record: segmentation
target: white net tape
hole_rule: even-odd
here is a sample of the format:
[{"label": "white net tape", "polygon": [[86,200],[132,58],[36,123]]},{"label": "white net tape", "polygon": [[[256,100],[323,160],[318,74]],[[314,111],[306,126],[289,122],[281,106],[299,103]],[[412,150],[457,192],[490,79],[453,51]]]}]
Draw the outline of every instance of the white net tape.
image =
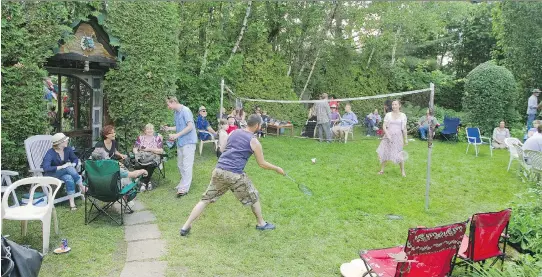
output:
[{"label": "white net tape", "polygon": [[[346,101],[365,100],[369,99],[388,98],[397,97],[431,91],[430,87],[424,89],[401,92],[386,94],[382,94],[370,96],[357,97],[351,98],[333,99],[332,101],[342,102]],[[224,86],[225,90],[226,90],[235,97],[244,101],[260,102],[275,103],[317,103],[323,100],[279,100],[257,99],[253,99],[249,98],[239,97],[228,87]]]}]

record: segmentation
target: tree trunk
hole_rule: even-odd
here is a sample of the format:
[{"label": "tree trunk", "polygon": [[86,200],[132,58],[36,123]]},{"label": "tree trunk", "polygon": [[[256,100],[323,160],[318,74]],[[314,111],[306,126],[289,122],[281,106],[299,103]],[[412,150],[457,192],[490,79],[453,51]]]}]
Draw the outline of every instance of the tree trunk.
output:
[{"label": "tree trunk", "polygon": [[376,48],[374,45],[371,51],[370,55],[368,59],[368,61],[366,65],[366,69],[368,69],[372,59],[374,53]]},{"label": "tree trunk", "polygon": [[394,66],[395,62],[396,51],[398,42],[398,37],[401,30],[400,26],[394,36],[394,42],[392,50],[391,65]]},{"label": "tree trunk", "polygon": [[[314,61],[312,65],[311,70],[308,77],[306,81],[303,89],[300,95],[299,99],[302,100],[302,98],[305,92],[314,70],[316,63],[319,58],[319,55],[321,51],[322,47],[319,47],[316,54]],[[338,2],[335,2],[335,6],[328,23],[327,28],[324,28],[323,33],[323,35],[324,39],[327,34],[327,32],[332,26],[332,24],[336,14],[338,6]]]},{"label": "tree trunk", "polygon": [[240,43],[242,39],[247,26],[248,17],[250,16],[251,10],[252,1],[248,1],[248,6],[247,4],[246,12],[238,38],[235,45],[232,50],[231,54],[227,62],[228,65],[229,63],[239,48]]},{"label": "tree trunk", "polygon": [[209,11],[209,20],[206,26],[205,31],[205,43],[204,48],[205,46],[204,54],[202,59],[202,63],[200,69],[199,75],[200,77],[204,74],[206,67],[207,63],[207,59],[209,51],[209,48],[211,44],[211,40],[209,37],[208,33],[210,25],[212,24],[214,7],[212,7]]},{"label": "tree trunk", "polygon": [[306,81],[303,89],[300,95],[299,100],[302,100],[303,98],[303,96],[309,83],[315,67],[317,61],[319,57],[319,55],[321,48],[319,48],[316,54],[316,56],[311,68],[309,75]]}]

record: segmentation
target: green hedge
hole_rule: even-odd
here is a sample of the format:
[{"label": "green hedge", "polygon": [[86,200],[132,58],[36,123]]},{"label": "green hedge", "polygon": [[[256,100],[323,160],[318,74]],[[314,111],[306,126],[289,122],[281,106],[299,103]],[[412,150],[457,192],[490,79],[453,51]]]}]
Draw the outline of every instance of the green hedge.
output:
[{"label": "green hedge", "polygon": [[2,168],[18,171],[23,175],[27,164],[24,146],[24,140],[32,135],[45,134],[47,130],[46,105],[43,92],[43,78],[47,73],[42,68],[43,63],[53,54],[52,48],[56,46],[59,39],[72,31],[67,25],[69,18],[69,13],[64,2],[42,2],[40,3],[2,3],[2,38],[1,43],[2,71],[2,91],[1,98],[2,122],[1,126]]},{"label": "green hedge", "polygon": [[505,120],[509,124],[513,124],[519,120],[519,115],[516,109],[516,104],[518,97],[517,86],[514,77],[510,71],[502,66],[498,66],[489,61],[478,66],[469,73],[466,78],[465,89],[465,95],[463,98],[463,106],[464,110],[467,114],[468,121],[476,127],[479,127],[483,134],[491,134],[492,130],[497,126],[501,120]]},{"label": "green hedge", "polygon": [[156,126],[166,123],[171,124],[173,119],[165,103],[166,95],[176,95],[177,66],[178,48],[179,12],[177,3],[163,2],[110,2],[107,10],[106,25],[111,35],[120,39],[120,51],[126,56],[125,60],[119,62],[117,69],[111,70],[107,73],[104,87],[105,97],[108,107],[110,118],[116,126],[118,133],[122,134],[118,139],[122,142],[124,131],[128,132],[128,146],[130,146],[134,137],[139,133],[145,124],[152,123]]}]

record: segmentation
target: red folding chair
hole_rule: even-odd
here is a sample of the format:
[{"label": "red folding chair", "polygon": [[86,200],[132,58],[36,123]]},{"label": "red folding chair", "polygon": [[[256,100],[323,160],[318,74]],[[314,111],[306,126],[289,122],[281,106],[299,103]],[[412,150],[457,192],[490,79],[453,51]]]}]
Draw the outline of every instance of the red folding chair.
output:
[{"label": "red folding chair", "polygon": [[[469,230],[469,236],[465,235],[457,256],[463,260],[458,263],[465,262],[467,266],[477,262],[483,262],[488,259],[492,258],[496,258],[491,265],[492,266],[500,259],[504,264],[505,253],[508,237],[507,232],[511,214],[511,209],[506,209],[499,212],[481,213],[474,214],[472,217]],[[503,242],[503,249],[501,250],[499,246],[499,242]]]},{"label": "red folding chair", "polygon": [[466,221],[449,225],[431,228],[413,228],[409,229],[407,241],[404,247],[402,246],[384,249],[366,250],[361,252],[360,256],[368,270],[363,276],[394,277],[439,277],[450,276],[454,265],[453,261],[461,244],[461,241],[466,231]]}]

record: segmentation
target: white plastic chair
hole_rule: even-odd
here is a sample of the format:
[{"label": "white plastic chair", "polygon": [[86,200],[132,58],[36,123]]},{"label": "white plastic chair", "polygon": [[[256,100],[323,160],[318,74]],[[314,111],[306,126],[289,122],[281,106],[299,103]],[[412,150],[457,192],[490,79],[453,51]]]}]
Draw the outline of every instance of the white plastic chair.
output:
[{"label": "white plastic chair", "polygon": [[[43,176],[43,170],[41,166],[44,157],[47,151],[52,148],[52,135],[38,135],[27,138],[24,142],[28,162],[29,166],[29,172],[35,177],[39,177]],[[71,198],[67,195],[54,200],[54,204],[69,200]],[[84,200],[84,196],[81,192],[77,192],[71,196],[72,198],[80,197]],[[80,170],[81,160],[77,167],[78,171]]]},{"label": "white plastic chair", "polygon": [[[4,194],[9,186],[12,185],[11,177],[13,176],[17,176],[18,172],[11,171],[7,170],[1,170],[1,193]],[[12,196],[13,200],[13,205],[11,206],[18,206],[20,205],[17,197],[14,190],[9,194]]]},{"label": "white plastic chair", "polygon": [[[2,197],[2,201],[1,206],[2,210],[1,215],[1,221],[5,220],[17,220],[22,221],[22,235],[26,237],[27,229],[27,220],[38,220],[42,221],[43,254],[45,255],[49,249],[49,244],[51,221],[52,216],[54,219],[55,234],[59,234],[58,223],[56,212],[54,205],[54,201],[50,201],[50,199],[54,199],[62,184],[62,183],[59,179],[51,177],[31,177],[17,181],[7,188],[6,193]],[[8,202],[9,194],[13,192],[16,188],[25,185],[33,185],[30,191],[28,204],[23,206],[11,207],[8,206]],[[46,206],[34,206],[33,201],[34,193],[37,187],[42,187],[43,193],[47,195],[48,202]],[[52,189],[51,185],[57,186],[54,190]]]},{"label": "white plastic chair", "polygon": [[354,131],[355,125],[352,125],[345,133],[345,138],[344,143],[346,143],[348,139],[348,136],[350,133],[352,141],[354,138]]},{"label": "white plastic chair", "polygon": [[201,157],[202,153],[203,145],[206,143],[214,143],[215,148],[215,152],[218,148],[218,141],[214,136],[212,133],[205,131],[201,130],[197,130],[198,136],[198,140],[199,138],[199,134],[201,133],[205,133],[210,135],[211,137],[211,139],[207,140],[200,140],[199,147],[199,153]]},{"label": "white plastic chair", "polygon": [[520,140],[516,138],[505,138],[504,142],[507,147],[510,154],[510,157],[508,166],[507,171],[509,171],[513,160],[518,160],[519,162],[519,157],[518,152],[515,146],[513,145],[517,145],[521,146],[522,144]]}]

